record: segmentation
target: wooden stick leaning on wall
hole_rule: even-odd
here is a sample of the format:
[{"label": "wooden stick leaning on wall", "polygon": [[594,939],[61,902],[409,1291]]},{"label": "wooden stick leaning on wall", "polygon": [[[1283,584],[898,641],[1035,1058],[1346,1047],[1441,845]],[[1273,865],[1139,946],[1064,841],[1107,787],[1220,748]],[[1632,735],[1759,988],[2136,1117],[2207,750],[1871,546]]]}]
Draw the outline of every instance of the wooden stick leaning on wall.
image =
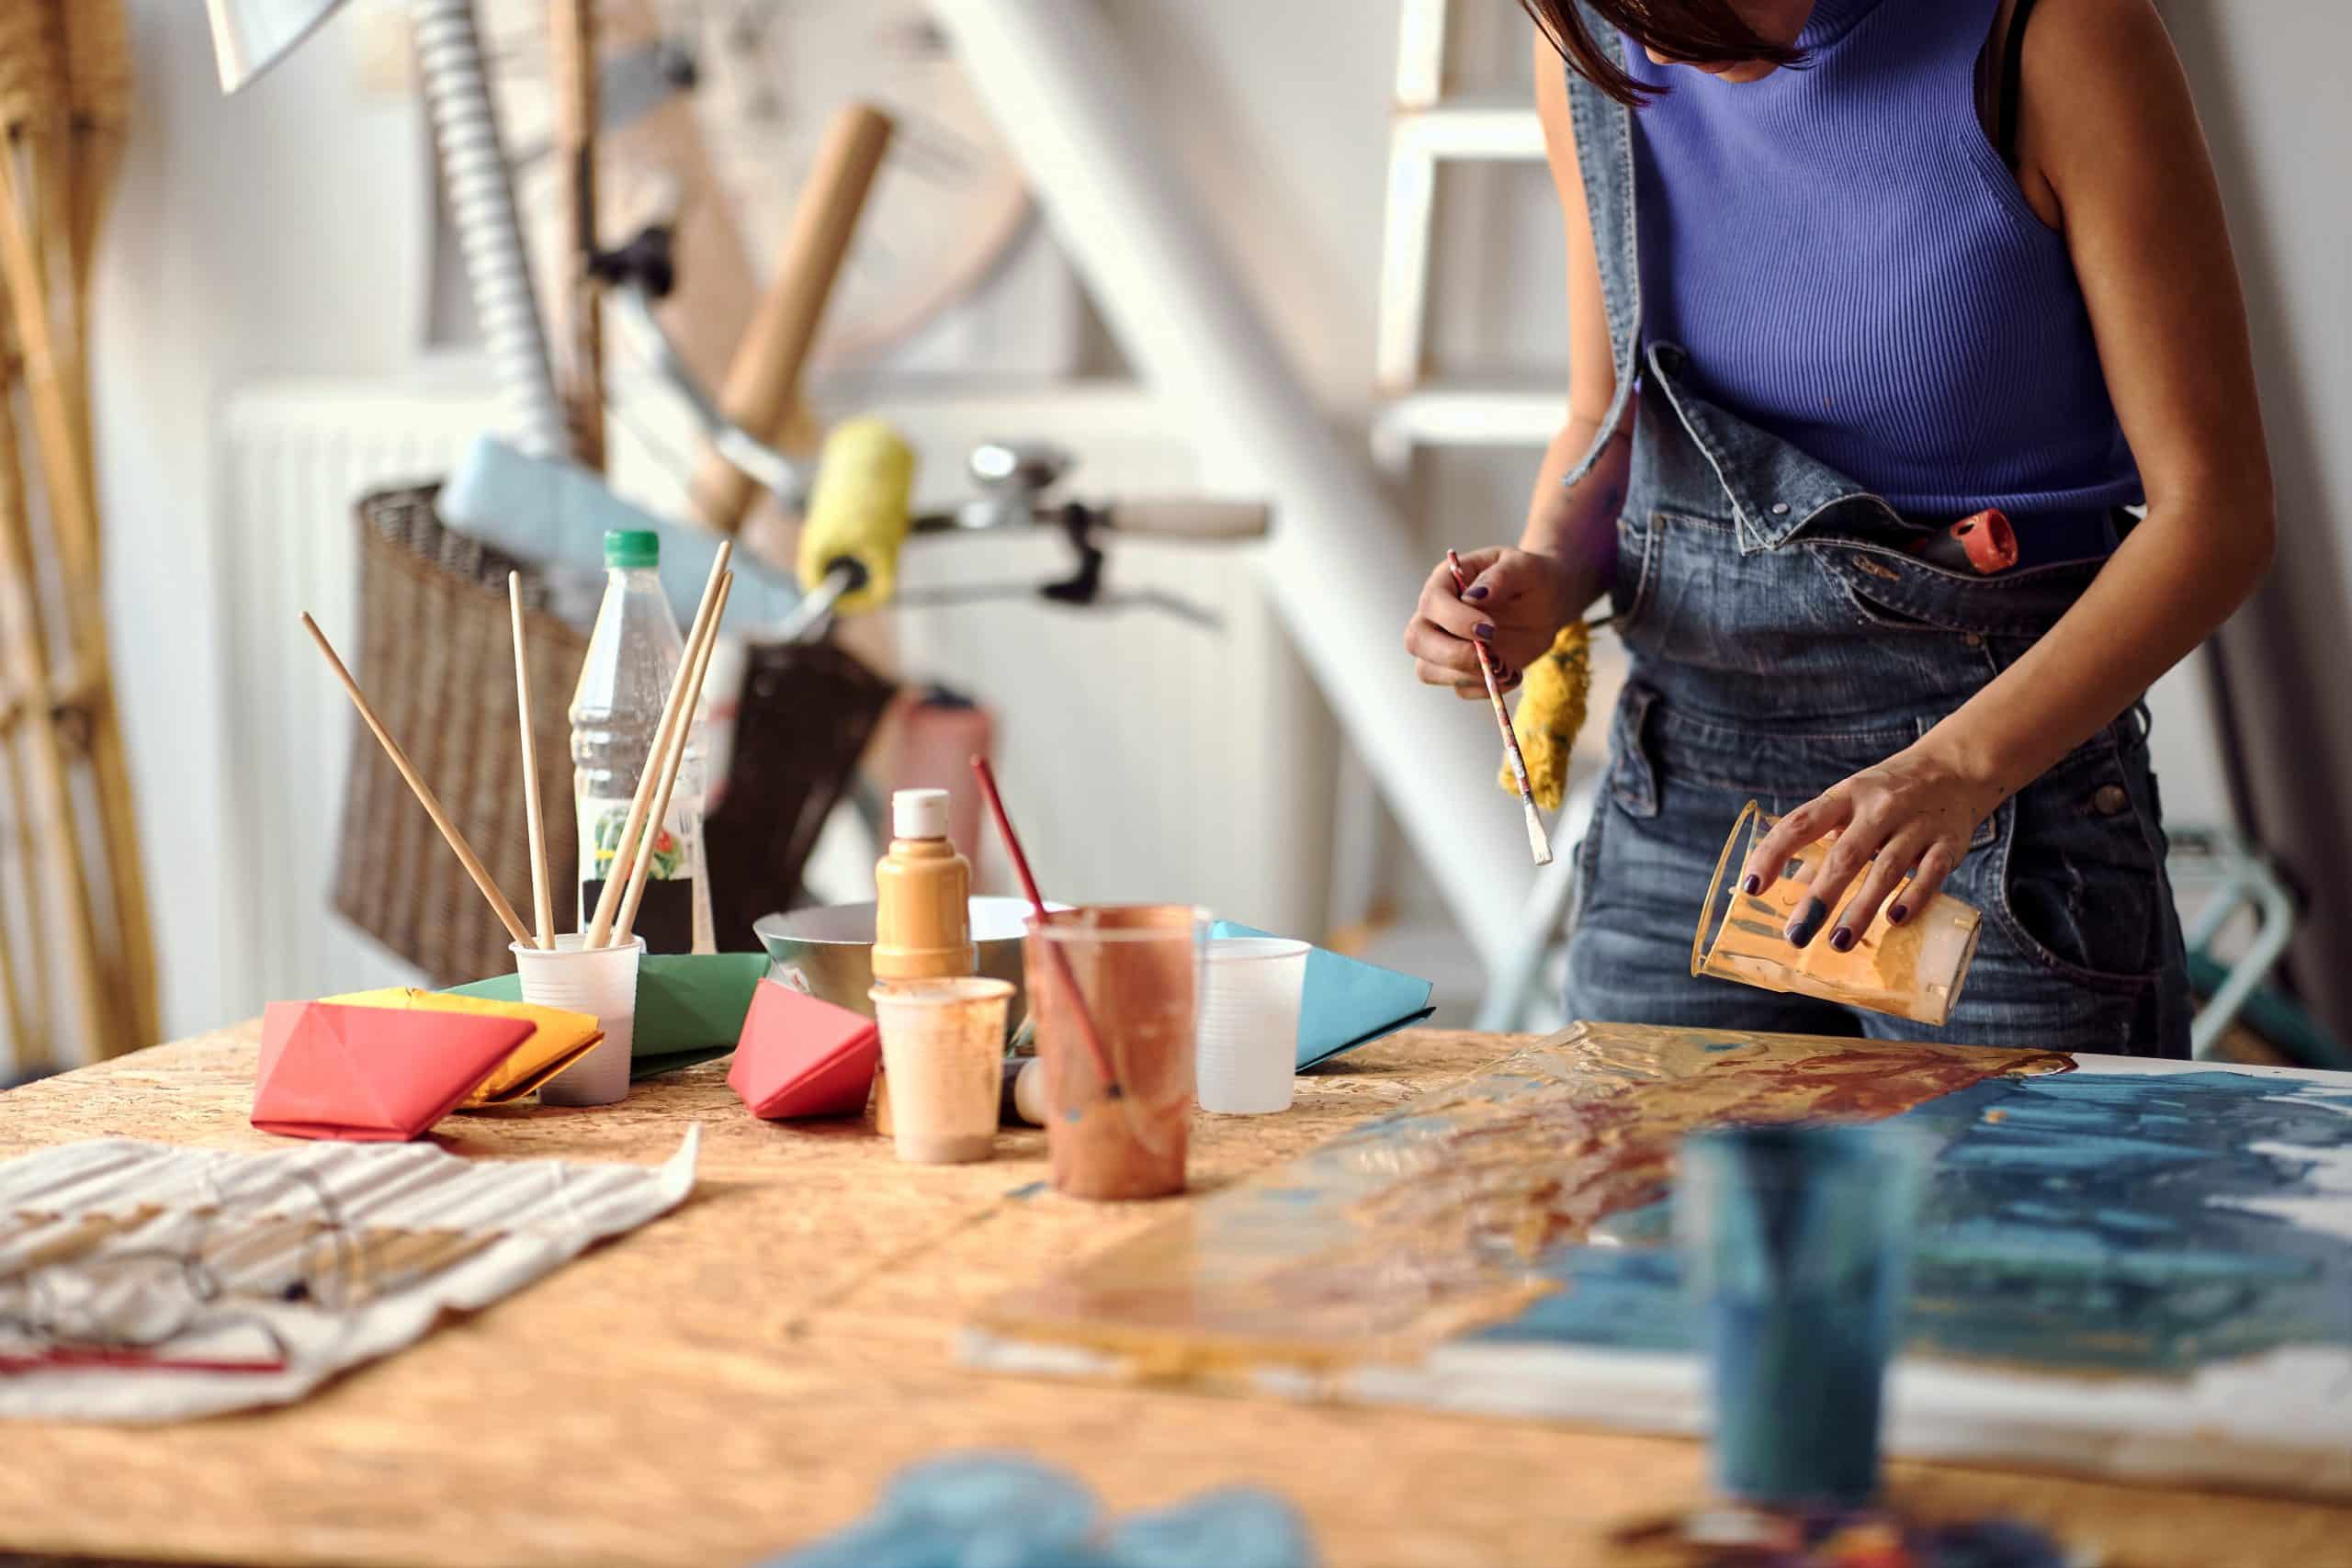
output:
[{"label": "wooden stick leaning on wall", "polygon": [[536,939],[497,887],[481,860],[384,725],[331,644],[311,616],[306,612],[300,618],[361,716],[515,942],[530,947]]},{"label": "wooden stick leaning on wall", "polygon": [[[680,696],[692,673],[692,652],[699,644],[707,626],[716,626],[716,604],[731,557],[731,541],[721,540],[657,725],[643,770],[591,921],[583,932],[582,948],[602,947],[609,940],[623,887],[631,870],[631,852],[640,833],[656,784],[659,760],[666,750],[673,723],[680,720]],[[594,845],[582,844],[582,856],[594,856]],[[691,724],[691,709],[682,722]]]},{"label": "wooden stick leaning on wall", "polygon": [[[33,925],[35,964],[44,972],[52,937],[62,950],[74,1001],[93,1041],[103,1048],[108,1019],[86,873],[73,827],[74,806],[64,751],[58,734],[47,641],[42,629],[30,541],[30,525],[7,380],[0,377],[0,654],[17,706],[17,733],[0,736],[9,750],[9,784],[18,829],[28,912]],[[47,1006],[45,983],[38,992],[39,1046],[55,1057],[57,1021]]]},{"label": "wooden stick leaning on wall", "polygon": [[[854,102],[838,111],[828,128],[795,209],[776,272],[729,368],[719,400],[724,413],[747,432],[772,444],[782,437],[797,397],[800,376],[893,130],[892,121],[870,105]],[[755,481],[714,452],[706,452],[692,481],[691,495],[696,513],[722,534],[739,530],[758,492]]]},{"label": "wooden stick leaning on wall", "polygon": [[53,1061],[51,989],[53,934],[46,922],[40,884],[42,846],[32,811],[17,731],[30,732],[28,706],[21,692],[11,690],[7,699],[8,725],[0,730],[0,767],[5,770],[6,797],[13,805],[15,854],[22,881],[28,928],[18,955],[24,959],[26,974],[21,997],[13,972],[8,978],[12,1027],[20,1062],[32,1051],[35,1059]]},{"label": "wooden stick leaning on wall", "polygon": [[[51,706],[78,712],[98,811],[115,930],[116,971],[104,993],[105,1010],[89,1020],[100,1055],[113,1055],[159,1039],[161,1023],[150,918],[130,776],[114,702],[100,592],[98,520],[90,462],[87,406],[73,296],[74,183],[70,150],[66,14],[47,0],[0,0],[0,274],[16,327],[63,597],[70,671],[43,694]],[[70,818],[57,828],[73,838]],[[69,302],[54,309],[54,294]]]},{"label": "wooden stick leaning on wall", "polygon": [[526,656],[520,572],[510,571],[508,578],[510,619],[519,722],[523,782],[526,797],[526,824],[531,863],[536,945],[544,951],[554,948],[553,916],[543,813],[536,758],[533,708]]},{"label": "wooden stick leaning on wall", "polygon": [[60,14],[65,54],[72,174],[70,244],[77,336],[85,369],[88,302],[97,238],[112,197],[127,140],[132,85],[129,25],[125,0],[50,0]]},{"label": "wooden stick leaning on wall", "polygon": [[596,157],[599,85],[596,0],[548,0],[548,61],[553,96],[553,150],[563,229],[561,273],[556,301],[566,370],[561,390],[575,459],[592,471],[603,473],[606,461],[604,358],[600,287],[593,267],[599,243]]},{"label": "wooden stick leaning on wall", "polygon": [[659,837],[692,734],[692,716],[699,701],[734,576],[730,571],[721,581],[716,608],[697,647],[688,646],[684,656],[694,671],[684,696],[684,713],[690,716],[675,726],[661,768],[661,781],[641,835],[643,840],[631,866],[627,891],[615,924],[612,942],[625,945],[632,936],[634,920],[646,888]]}]

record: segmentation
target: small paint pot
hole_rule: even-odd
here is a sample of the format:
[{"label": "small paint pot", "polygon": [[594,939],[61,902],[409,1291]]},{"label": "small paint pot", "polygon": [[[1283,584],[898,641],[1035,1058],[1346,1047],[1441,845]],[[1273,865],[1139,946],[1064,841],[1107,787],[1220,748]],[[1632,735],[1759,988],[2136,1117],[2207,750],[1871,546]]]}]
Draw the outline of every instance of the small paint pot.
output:
[{"label": "small paint pot", "polygon": [[1693,941],[1690,972],[1776,991],[1806,995],[1938,1026],[1944,1024],[1959,998],[1979,940],[1982,915],[1975,908],[1941,892],[1923,902],[1912,897],[1904,922],[1893,924],[1886,910],[1906,901],[1906,888],[1901,886],[1848,950],[1838,951],[1825,928],[1802,949],[1789,942],[1785,931],[1812,900],[1812,881],[1832,842],[1825,838],[1797,851],[1780,869],[1782,874],[1755,895],[1741,887],[1742,869],[1753,848],[1779,821],[1751,800],[1742,811],[1720,856]]},{"label": "small paint pot", "polygon": [[1288,1110],[1294,1099],[1298,1027],[1309,945],[1301,941],[1270,938],[1216,938],[1206,943],[1196,1064],[1197,1101],[1203,1111],[1227,1114],[1265,1114]]},{"label": "small paint pot", "polygon": [[1006,1010],[1014,987],[1008,982],[972,976],[878,983],[869,992],[880,1031],[885,1076],[889,1085],[891,1133],[899,1157],[910,1164],[949,1164],[982,1161],[991,1157],[999,1119]]},{"label": "small paint pot", "polygon": [[544,1105],[596,1106],[618,1102],[627,1097],[630,1077],[637,983],[645,943],[641,936],[593,951],[582,949],[582,933],[557,935],[553,951],[521,943],[509,944],[515,960],[522,1001],[595,1016],[605,1038],[582,1058],[540,1088],[537,1095]]},{"label": "small paint pot", "polygon": [[1684,1138],[1679,1147],[1674,1213],[1687,1284],[1707,1347],[1713,1483],[1725,1496],[1767,1506],[1852,1506],[1877,1492],[1883,1384],[1898,1337],[1907,1292],[1909,1249],[1925,1155],[1921,1142],[1906,1130],[1875,1125],[1786,1124],[1713,1128]]},{"label": "small paint pot", "polygon": [[[1195,1071],[1194,1051],[1201,953],[1208,922],[1203,912],[1186,905],[1086,906],[1030,919],[1023,957],[1042,1069],[1051,1181],[1057,1192],[1094,1200],[1136,1200],[1173,1195],[1184,1191]],[[1114,1095],[1086,1039],[1090,1021],[1117,1079]]]}]

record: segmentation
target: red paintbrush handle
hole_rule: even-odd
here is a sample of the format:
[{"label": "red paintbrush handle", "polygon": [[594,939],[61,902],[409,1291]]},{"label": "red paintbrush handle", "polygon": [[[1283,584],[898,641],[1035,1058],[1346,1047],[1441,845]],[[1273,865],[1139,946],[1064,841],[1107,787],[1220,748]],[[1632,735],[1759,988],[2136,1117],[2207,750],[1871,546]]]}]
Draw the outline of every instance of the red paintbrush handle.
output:
[{"label": "red paintbrush handle", "polygon": [[1055,967],[1056,976],[1070,998],[1073,1015],[1085,1044],[1111,1094],[1118,1094],[1118,1080],[1106,1049],[1095,1029],[1074,975],[1057,942],[1046,932],[1049,914],[999,792],[990,765],[983,756],[973,755],[971,765],[1037,921],[1040,940]]},{"label": "red paintbrush handle", "polygon": [[1017,877],[1034,909],[1042,919],[1046,912],[1046,907],[1028,862],[1003,805],[989,764],[984,757],[974,755],[971,760],[971,766],[989,807]]}]

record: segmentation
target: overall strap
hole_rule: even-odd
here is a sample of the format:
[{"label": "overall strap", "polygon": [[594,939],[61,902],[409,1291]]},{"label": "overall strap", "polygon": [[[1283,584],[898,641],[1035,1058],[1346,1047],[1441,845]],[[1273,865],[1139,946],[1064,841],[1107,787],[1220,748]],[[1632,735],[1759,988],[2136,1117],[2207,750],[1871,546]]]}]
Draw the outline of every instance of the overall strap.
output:
[{"label": "overall strap", "polygon": [[1999,79],[1996,143],[2005,162],[2014,167],[2017,162],[2017,135],[2018,106],[2020,94],[2023,44],[2028,20],[2036,0],[2015,0],[2003,45],[2002,62]]},{"label": "overall strap", "polygon": [[[1564,486],[1573,486],[1591,468],[1623,420],[1638,371],[1642,314],[1631,109],[1606,96],[1564,62],[1577,159],[1597,257],[1610,340],[1615,385],[1611,403],[1591,446],[1566,476]],[[1617,30],[1579,3],[1589,34],[1612,63],[1623,66],[1623,45]]]}]

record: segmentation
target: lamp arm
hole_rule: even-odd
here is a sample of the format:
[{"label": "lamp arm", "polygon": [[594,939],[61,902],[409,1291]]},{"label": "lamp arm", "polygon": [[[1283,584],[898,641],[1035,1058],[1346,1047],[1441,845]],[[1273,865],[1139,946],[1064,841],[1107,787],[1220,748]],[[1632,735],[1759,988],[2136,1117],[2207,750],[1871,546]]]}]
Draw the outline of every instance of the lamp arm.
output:
[{"label": "lamp arm", "polygon": [[568,456],[571,444],[552,373],[549,350],[512,188],[471,0],[411,0],[418,65],[454,226],[475,314],[491,358],[514,444],[531,457]]}]

